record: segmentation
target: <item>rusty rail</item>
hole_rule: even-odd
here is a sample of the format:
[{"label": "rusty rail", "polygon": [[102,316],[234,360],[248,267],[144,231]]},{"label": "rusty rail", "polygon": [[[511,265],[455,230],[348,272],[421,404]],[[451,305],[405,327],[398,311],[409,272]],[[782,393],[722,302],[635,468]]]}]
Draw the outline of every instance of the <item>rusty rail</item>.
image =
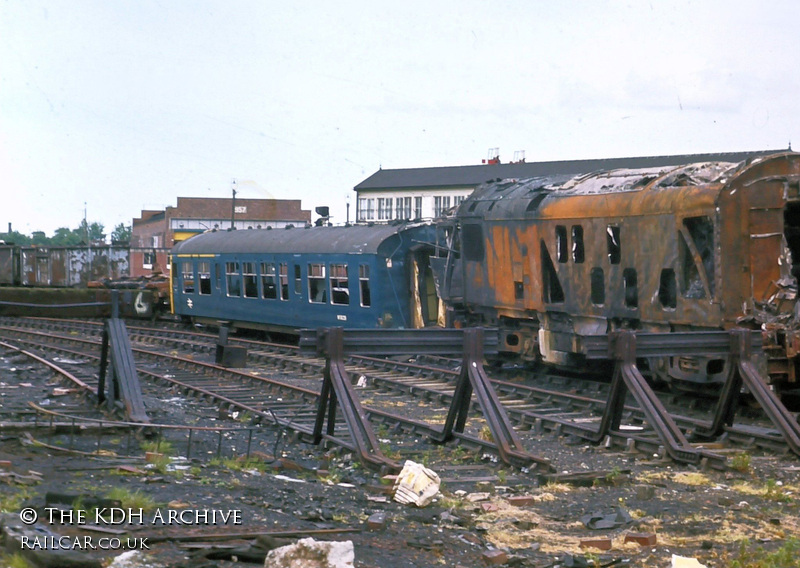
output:
[{"label": "rusty rail", "polygon": [[678,427],[636,366],[637,348],[635,332],[627,331],[613,332],[609,338],[609,354],[616,362],[607,406],[595,441],[599,442],[612,430],[619,430],[623,411],[626,389],[630,390],[670,456],[677,461],[698,464],[704,459],[724,464],[725,458],[718,454],[698,449],[692,446]]},{"label": "rusty rail", "polygon": [[708,429],[694,432],[699,437],[718,437],[723,431],[725,426],[732,426],[738,404],[738,395],[743,383],[779,431],[791,450],[795,454],[800,455],[800,426],[797,420],[780,401],[761,377],[751,359],[753,348],[753,335],[745,330],[731,330],[730,335],[730,362],[728,374],[711,424]]},{"label": "rusty rail", "polygon": [[326,364],[312,440],[316,446],[321,442],[325,416],[327,411],[327,434],[333,437],[335,428],[337,399],[339,402],[349,431],[362,462],[380,468],[396,471],[401,469],[400,464],[390,459],[382,453],[376,436],[366,417],[364,410],[352,386],[343,362],[343,328],[326,329],[324,352],[326,356]]},{"label": "rusty rail", "polygon": [[513,428],[506,412],[483,367],[483,352],[484,330],[479,328],[464,329],[463,356],[461,370],[443,429],[438,435],[430,436],[435,442],[443,443],[453,438],[453,431],[461,433],[464,429],[469,411],[471,395],[474,389],[477,401],[487,422],[498,450],[499,457],[506,463],[526,468],[539,464],[550,470],[551,466],[548,460],[531,454],[526,451]]},{"label": "rusty rail", "polygon": [[[126,417],[132,421],[143,423],[150,423],[145,407],[140,383],[133,356],[133,352],[124,321],[119,318],[118,291],[112,291],[112,317],[105,322],[102,337],[101,355],[97,395],[99,403],[106,402],[113,411],[118,401],[123,405]],[[108,383],[108,395],[104,392],[106,388],[106,375],[109,367],[111,371]]]},{"label": "rusty rail", "polygon": [[762,346],[761,332],[735,328],[730,331],[652,333],[637,334],[632,331],[617,331],[608,336],[584,336],[580,338],[581,351],[589,359],[612,359],[616,361],[614,376],[608,403],[597,437],[598,442],[612,429],[617,429],[620,423],[626,387],[631,391],[668,452],[675,460],[695,463],[704,458],[716,460],[722,456],[692,448],[685,436],[675,424],[636,367],[636,358],[682,355],[690,354],[728,357],[730,370],[715,410],[713,421],[708,428],[694,431],[693,436],[706,439],[718,437],[726,426],[733,425],[739,391],[744,383],[795,454],[800,454],[800,428],[796,420],[774,394],[759,374],[751,360],[753,349]]},{"label": "rusty rail", "polygon": [[536,465],[551,467],[548,461],[525,451],[500,401],[483,369],[482,363],[485,352],[497,352],[497,335],[495,330],[470,329],[418,330],[345,330],[340,328],[324,328],[317,330],[302,330],[300,338],[301,353],[322,353],[327,357],[314,434],[314,443],[320,443],[326,411],[328,415],[328,434],[332,434],[335,423],[337,399],[340,404],[351,435],[359,449],[361,459],[368,463],[394,468],[398,466],[380,452],[375,436],[352,386],[344,364],[344,354],[426,354],[451,355],[461,352],[463,356],[462,369],[443,431],[430,437],[436,442],[443,443],[453,438],[453,432],[463,433],[473,391],[491,431],[500,459],[511,465],[526,468]]}]

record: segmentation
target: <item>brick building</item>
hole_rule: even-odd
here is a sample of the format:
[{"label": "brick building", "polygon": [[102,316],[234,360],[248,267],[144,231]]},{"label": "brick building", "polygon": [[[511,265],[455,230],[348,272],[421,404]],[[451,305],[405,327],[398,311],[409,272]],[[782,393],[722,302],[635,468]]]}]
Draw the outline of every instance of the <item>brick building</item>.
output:
[{"label": "brick building", "polygon": [[208,198],[192,198],[178,197],[176,207],[167,207],[164,211],[142,210],[140,218],[133,219],[130,247],[130,270],[133,277],[149,275],[155,270],[167,272],[168,252],[175,243],[210,229],[227,230],[233,226],[236,230],[243,230],[269,227],[282,228],[288,225],[304,225],[311,220],[311,210],[302,210],[300,200],[254,199]]}]

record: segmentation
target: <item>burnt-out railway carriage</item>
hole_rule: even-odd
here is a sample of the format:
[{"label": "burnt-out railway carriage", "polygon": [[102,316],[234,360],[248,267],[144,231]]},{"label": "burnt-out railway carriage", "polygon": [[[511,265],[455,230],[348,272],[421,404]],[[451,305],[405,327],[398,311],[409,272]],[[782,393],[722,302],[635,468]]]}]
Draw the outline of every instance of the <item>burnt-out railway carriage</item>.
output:
[{"label": "burnt-out railway carriage", "polygon": [[[497,181],[480,186],[441,227],[451,251],[439,275],[451,325],[490,324],[501,328],[501,344],[506,351],[551,362],[572,364],[580,361],[581,336],[598,335],[625,328],[659,332],[730,328],[740,326],[763,329],[771,379],[784,388],[794,386],[800,373],[800,307],[796,299],[800,256],[800,154],[784,153],[741,163],[702,163],[683,166],[603,172],[580,176]],[[722,381],[725,375],[725,360],[676,357],[651,362],[655,374],[700,383]]]},{"label": "burnt-out railway carriage", "polygon": [[418,328],[438,324],[440,310],[429,261],[436,231],[431,224],[402,223],[390,225],[294,228],[277,230],[214,231],[195,236],[175,246],[171,253],[173,308],[175,313],[201,323],[217,324],[225,322],[234,327],[290,332],[303,328],[334,326],[361,328]]}]

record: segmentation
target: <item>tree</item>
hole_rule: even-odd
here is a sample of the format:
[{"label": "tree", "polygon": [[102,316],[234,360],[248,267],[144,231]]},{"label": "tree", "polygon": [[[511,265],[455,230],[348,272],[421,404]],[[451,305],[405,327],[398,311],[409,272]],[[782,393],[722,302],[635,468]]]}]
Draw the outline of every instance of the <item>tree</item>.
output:
[{"label": "tree", "polygon": [[81,244],[82,240],[79,229],[71,230],[65,227],[60,227],[54,232],[54,236],[50,240],[52,245],[59,246],[75,246]]},{"label": "tree", "polygon": [[79,228],[75,230],[82,243],[86,244],[90,244],[97,241],[105,241],[106,234],[103,232],[104,228],[103,224],[93,222],[89,225],[85,219],[82,220]]},{"label": "tree", "polygon": [[111,234],[111,243],[129,243],[132,235],[132,228],[130,225],[126,226],[122,222],[116,226]]},{"label": "tree", "polygon": [[31,244],[38,245],[46,245],[50,244],[50,239],[46,235],[44,231],[33,231],[31,234]]},{"label": "tree", "polygon": [[0,240],[4,241],[7,244],[25,245],[30,244],[31,240],[28,236],[22,234],[17,231],[12,231],[5,233],[0,233]]}]

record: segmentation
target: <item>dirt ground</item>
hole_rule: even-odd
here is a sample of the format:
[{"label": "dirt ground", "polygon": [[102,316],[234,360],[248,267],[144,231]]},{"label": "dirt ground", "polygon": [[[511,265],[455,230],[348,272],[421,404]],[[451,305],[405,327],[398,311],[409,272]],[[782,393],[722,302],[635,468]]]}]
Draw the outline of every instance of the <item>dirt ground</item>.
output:
[{"label": "dirt ground", "polygon": [[[54,566],[112,566],[116,568],[197,568],[263,566],[266,550],[310,535],[320,540],[353,541],[356,568],[519,566],[542,568],[596,566],[672,567],[674,555],[692,558],[709,567],[800,567],[800,459],[743,451],[731,456],[729,471],[703,471],[652,456],[607,449],[548,434],[526,441],[526,446],[551,460],[561,478],[554,482],[519,470],[501,468],[484,456],[476,456],[457,447],[431,445],[422,440],[412,448],[391,449],[400,462],[409,459],[424,464],[441,477],[440,490],[430,505],[419,508],[392,499],[392,480],[364,469],[346,453],[291,442],[268,430],[253,443],[251,460],[237,459],[236,453],[215,458],[213,444],[200,447],[191,461],[178,459],[177,444],[152,447],[152,441],[142,440],[134,458],[123,457],[124,433],[104,441],[98,452],[94,433],[46,435],[43,430],[0,428],[0,512],[6,513],[0,523],[69,537],[76,559],[71,565],[66,552],[55,553],[44,538],[23,549],[19,541],[6,537],[0,567]],[[48,377],[15,356],[0,357],[0,408],[4,421],[32,401],[78,406],[75,401],[59,403]],[[155,423],[172,416],[186,423],[202,411],[165,398],[147,401]],[[99,545],[104,537],[107,550],[92,550],[83,544]],[[117,508],[127,514],[121,519],[110,514]],[[64,451],[68,445],[91,456]]]},{"label": "dirt ground", "polygon": [[[184,470],[161,464],[133,463],[110,456],[82,457],[21,443],[19,435],[4,434],[0,443],[0,462],[6,462],[0,486],[2,510],[15,514],[30,506],[57,534],[103,536],[90,530],[93,500],[106,497],[121,499],[120,508],[145,512],[118,526],[102,515],[99,524],[148,541],[137,556],[141,566],[198,567],[263,565],[249,538],[235,538],[243,534],[297,531],[296,538],[310,534],[321,540],[352,540],[355,552],[355,566],[384,568],[505,565],[545,567],[595,565],[672,566],[672,554],[695,558],[708,566],[729,566],[742,555],[740,542],[749,541],[749,551],[784,551],[800,538],[798,460],[743,455],[736,461],[742,471],[700,471],[666,462],[607,452],[597,448],[560,446],[559,467],[564,472],[585,474],[581,484],[540,483],[535,476],[498,468],[469,456],[453,458],[454,450],[442,447],[421,456],[444,480],[435,501],[422,509],[391,500],[391,485],[351,461],[348,455],[337,455],[320,463],[320,450],[303,445],[286,446],[279,461],[264,453],[247,463],[228,460],[186,465]],[[84,524],[69,516],[82,505],[52,501],[54,492],[83,504],[89,520]],[[240,562],[247,554],[225,553],[230,547],[255,553],[255,564]],[[120,549],[106,555],[93,551],[92,556],[110,560]],[[155,542],[169,533],[184,540]],[[194,543],[187,537],[200,533],[207,536]],[[207,517],[216,512],[218,525],[213,526]],[[214,541],[209,535],[228,535],[234,536]],[[6,562],[14,555],[7,545]],[[544,444],[560,444],[553,438]]]}]

